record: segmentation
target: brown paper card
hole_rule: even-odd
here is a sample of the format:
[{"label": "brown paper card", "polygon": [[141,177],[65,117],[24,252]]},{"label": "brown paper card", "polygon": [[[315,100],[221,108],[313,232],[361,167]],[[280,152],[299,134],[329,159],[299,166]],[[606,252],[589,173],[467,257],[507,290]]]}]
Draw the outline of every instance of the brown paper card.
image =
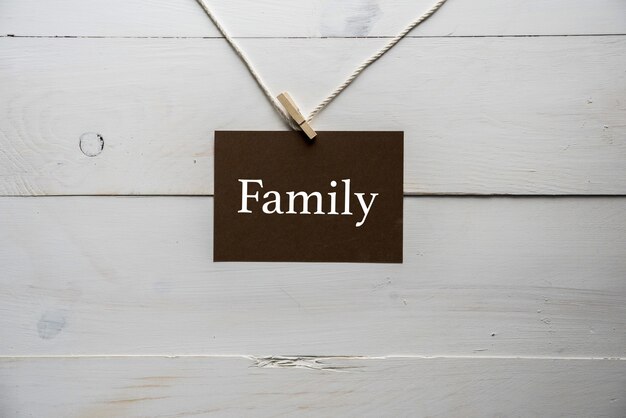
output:
[{"label": "brown paper card", "polygon": [[214,261],[363,262],[402,263],[403,185],[403,132],[319,132],[314,141],[307,141],[300,132],[218,131],[215,136],[214,239]]}]

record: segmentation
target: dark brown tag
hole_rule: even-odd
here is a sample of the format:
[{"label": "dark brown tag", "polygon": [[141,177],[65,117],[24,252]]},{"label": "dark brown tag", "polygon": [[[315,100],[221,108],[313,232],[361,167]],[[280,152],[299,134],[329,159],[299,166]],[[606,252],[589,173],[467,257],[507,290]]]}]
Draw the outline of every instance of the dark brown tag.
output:
[{"label": "dark brown tag", "polygon": [[307,141],[300,132],[218,131],[215,135],[214,240],[214,261],[374,262],[387,263],[402,263],[403,192],[403,132],[319,132],[314,141]]}]

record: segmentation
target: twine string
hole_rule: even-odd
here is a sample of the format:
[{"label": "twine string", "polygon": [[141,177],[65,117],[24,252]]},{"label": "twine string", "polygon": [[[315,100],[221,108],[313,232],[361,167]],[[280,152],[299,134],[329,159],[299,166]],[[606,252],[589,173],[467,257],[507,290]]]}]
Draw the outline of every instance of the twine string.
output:
[{"label": "twine string", "polygon": [[[399,34],[391,39],[387,44],[357,67],[349,77],[333,91],[319,104],[314,108],[307,118],[307,122],[311,122],[317,115],[341,93],[354,82],[357,77],[367,68],[379,59],[410,33],[413,29],[434,14],[447,0],[439,0],[402,30]],[[299,126],[293,122],[291,118],[272,94],[260,75],[255,69],[249,59],[243,51],[220,23],[204,1],[206,0],[196,0],[213,23],[241,60],[275,110],[290,127],[295,130],[300,130]]]}]

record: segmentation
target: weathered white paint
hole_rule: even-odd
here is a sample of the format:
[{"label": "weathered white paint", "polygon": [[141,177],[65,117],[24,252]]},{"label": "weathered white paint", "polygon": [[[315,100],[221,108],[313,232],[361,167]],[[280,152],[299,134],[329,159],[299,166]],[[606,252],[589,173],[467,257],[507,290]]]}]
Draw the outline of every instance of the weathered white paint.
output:
[{"label": "weathered white paint", "polygon": [[379,359],[319,359],[315,367],[340,367],[339,371],[295,368],[259,368],[249,359],[233,357],[153,358],[124,358],[0,359],[0,410],[8,417],[92,418],[141,417],[161,418],[206,416],[247,417],[303,416],[310,417],[439,417],[443,418],[492,417],[552,417],[585,418],[592,417],[623,418],[626,407],[626,361],[595,360],[587,361],[507,359],[429,359],[401,358]]},{"label": "weathered white paint", "polygon": [[[219,36],[194,0],[91,0],[87,2],[79,0],[57,0],[51,3],[34,0],[13,0],[0,3],[0,34],[51,36],[64,35],[85,36]],[[222,1],[212,0],[208,2],[233,35],[251,37],[282,37],[355,36],[393,36],[413,17],[430,7],[436,0],[266,0],[262,1],[236,0]],[[413,34],[432,36],[614,34],[626,34],[626,3],[621,0],[483,0],[457,1],[445,5],[442,10],[417,29]]]},{"label": "weathered white paint", "polygon": [[[317,130],[405,130],[405,193],[546,194],[626,194],[626,105],[622,95],[626,89],[626,36],[594,37],[407,39],[371,68],[313,121]],[[212,194],[214,129],[287,129],[223,39],[36,39],[0,38],[0,91],[0,195],[81,194]],[[243,44],[274,92],[290,90],[305,113],[325,97],[357,63],[386,41],[379,39],[243,39]],[[105,149],[96,157],[89,158],[80,151],[79,138],[86,133],[102,134]]]},{"label": "weathered white paint", "polygon": [[[0,396],[0,415],[11,417],[335,416],[528,417],[624,417],[626,322],[626,198],[406,198],[405,264],[399,266],[344,264],[215,264],[211,262],[211,198],[122,198],[110,197],[0,198],[0,356]],[[406,129],[405,193],[626,194],[626,129],[624,122],[626,3],[622,0],[453,0],[372,68],[314,122],[316,129]],[[213,129],[285,129],[222,39],[178,39],[218,36],[194,0],[55,0],[0,1],[0,195],[75,194],[212,194]],[[274,91],[289,90],[306,112],[363,59],[397,31],[433,0],[326,0],[262,1],[211,2],[229,30],[241,40]],[[149,354],[201,354],[184,358],[158,358]],[[272,360],[249,356],[296,355]],[[329,37],[369,39],[284,39]],[[340,357],[376,354],[379,358]]]},{"label": "weathered white paint", "polygon": [[626,357],[626,198],[529,198],[405,197],[405,262],[401,265],[298,263],[212,263],[212,197],[88,197],[0,198],[0,265],[4,267],[0,281],[0,355],[131,354],[213,354],[418,355],[604,357]]}]

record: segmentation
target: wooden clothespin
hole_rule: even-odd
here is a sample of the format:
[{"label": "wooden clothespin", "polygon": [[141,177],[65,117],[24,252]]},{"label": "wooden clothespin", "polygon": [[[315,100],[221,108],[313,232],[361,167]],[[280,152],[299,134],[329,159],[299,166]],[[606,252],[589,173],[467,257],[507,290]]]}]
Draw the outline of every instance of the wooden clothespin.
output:
[{"label": "wooden clothespin", "polygon": [[310,140],[315,138],[317,134],[309,124],[301,113],[297,106],[293,100],[286,91],[276,96],[279,101],[287,111],[291,117],[300,127]]}]

